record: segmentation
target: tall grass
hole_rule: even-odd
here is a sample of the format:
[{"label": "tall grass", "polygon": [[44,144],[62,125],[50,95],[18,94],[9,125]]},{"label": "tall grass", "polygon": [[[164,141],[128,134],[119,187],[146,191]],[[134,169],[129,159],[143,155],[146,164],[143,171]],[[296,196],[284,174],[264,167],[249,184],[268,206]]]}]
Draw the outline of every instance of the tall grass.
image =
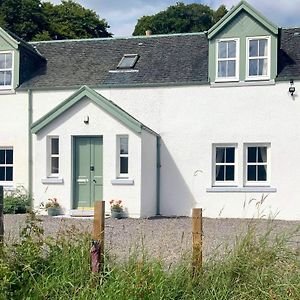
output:
[{"label": "tall grass", "polygon": [[289,247],[286,236],[272,236],[272,230],[268,230],[265,234],[258,234],[256,228],[251,226],[245,235],[237,238],[235,246],[220,257],[212,257],[205,262],[202,269],[194,276],[191,271],[190,256],[183,257],[181,261],[174,267],[167,269],[163,261],[152,259],[144,253],[134,253],[125,261],[121,263],[108,256],[105,259],[105,269],[103,275],[93,275],[90,271],[89,253],[90,247],[90,237],[73,230],[61,235],[57,239],[45,238],[38,218],[33,214],[28,217],[27,224],[22,232],[21,241],[18,245],[6,246],[0,260],[0,299],[128,299],[132,300],[139,299],[235,299],[300,299],[300,263],[298,249]]}]

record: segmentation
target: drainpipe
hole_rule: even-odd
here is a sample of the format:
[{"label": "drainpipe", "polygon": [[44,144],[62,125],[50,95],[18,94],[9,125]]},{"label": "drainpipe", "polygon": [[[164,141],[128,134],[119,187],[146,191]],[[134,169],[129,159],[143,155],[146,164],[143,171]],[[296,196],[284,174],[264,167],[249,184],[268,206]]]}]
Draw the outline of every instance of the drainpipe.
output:
[{"label": "drainpipe", "polygon": [[32,135],[31,131],[32,119],[32,90],[30,89],[28,89],[28,195],[30,200],[30,204],[31,208],[33,206],[32,195],[32,161],[33,163],[32,154]]},{"label": "drainpipe", "polygon": [[160,215],[160,170],[161,166],[160,153],[160,140],[161,140],[160,136],[157,136],[157,143],[156,148],[157,162],[156,179],[156,215]]}]

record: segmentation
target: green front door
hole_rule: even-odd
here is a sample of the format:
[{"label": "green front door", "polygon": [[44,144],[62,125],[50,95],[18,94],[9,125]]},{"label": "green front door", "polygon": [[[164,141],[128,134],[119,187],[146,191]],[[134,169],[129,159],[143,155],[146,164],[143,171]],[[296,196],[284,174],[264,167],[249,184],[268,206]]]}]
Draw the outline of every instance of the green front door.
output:
[{"label": "green front door", "polygon": [[102,137],[75,137],[74,142],[74,203],[73,205],[75,209],[81,207],[93,207],[94,201],[103,199],[103,142]]}]

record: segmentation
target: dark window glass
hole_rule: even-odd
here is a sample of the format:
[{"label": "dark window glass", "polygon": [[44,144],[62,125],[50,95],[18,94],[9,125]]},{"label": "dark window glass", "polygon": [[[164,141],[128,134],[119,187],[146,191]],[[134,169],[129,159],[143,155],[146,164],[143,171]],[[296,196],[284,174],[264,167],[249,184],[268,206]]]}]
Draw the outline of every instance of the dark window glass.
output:
[{"label": "dark window glass", "polygon": [[267,166],[259,165],[258,168],[258,181],[266,181],[267,179]]},{"label": "dark window glass", "polygon": [[216,168],[216,181],[224,181],[225,177],[224,176],[224,166],[221,166],[217,165]]},{"label": "dark window glass", "polygon": [[52,138],[51,141],[51,154],[53,154],[58,155],[59,153],[59,139],[57,138]]},{"label": "dark window glass", "polygon": [[258,150],[258,162],[267,162],[267,147],[259,147],[257,148]]},{"label": "dark window glass", "polygon": [[247,175],[247,180],[250,181],[256,181],[256,167],[258,167],[254,165],[250,165],[248,166]]},{"label": "dark window glass", "polygon": [[51,160],[51,172],[52,174],[56,174],[59,173],[59,158],[57,157],[52,157]]},{"label": "dark window glass", "polygon": [[13,164],[13,150],[6,150],[6,164]]},{"label": "dark window glass", "polygon": [[121,157],[120,160],[120,174],[127,174],[128,172],[128,157]]},{"label": "dark window glass", "polygon": [[5,150],[0,150],[0,164],[5,164]]},{"label": "dark window glass", "polygon": [[6,167],[6,181],[12,181],[13,179],[13,168],[11,167]]},{"label": "dark window glass", "polygon": [[248,147],[248,162],[251,163],[257,162],[256,159],[257,147]]},{"label": "dark window glass", "polygon": [[119,64],[118,67],[119,68],[129,69],[134,67],[135,64],[138,59],[138,55],[124,55]]},{"label": "dark window glass", "polygon": [[228,147],[230,148],[226,148],[226,162],[229,163],[234,163],[235,157],[235,150],[234,152],[235,148],[233,147]]},{"label": "dark window glass", "polygon": [[128,138],[126,137],[122,138],[120,138],[120,154],[128,154]]},{"label": "dark window glass", "polygon": [[226,181],[233,181],[234,179],[234,166],[226,166]]},{"label": "dark window glass", "polygon": [[216,163],[224,163],[225,161],[225,148],[219,148],[221,147],[217,148],[216,149]]},{"label": "dark window glass", "polygon": [[5,167],[0,167],[0,181],[5,181]]}]

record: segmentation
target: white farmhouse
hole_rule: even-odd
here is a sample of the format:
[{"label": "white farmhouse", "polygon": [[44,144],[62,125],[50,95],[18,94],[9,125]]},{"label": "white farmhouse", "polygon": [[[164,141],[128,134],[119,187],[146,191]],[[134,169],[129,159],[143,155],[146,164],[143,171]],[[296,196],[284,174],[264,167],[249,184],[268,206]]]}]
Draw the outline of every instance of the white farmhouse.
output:
[{"label": "white farmhouse", "polygon": [[49,198],[57,198],[66,214],[79,214],[82,209],[92,208],[95,200],[121,199],[129,216],[142,217],[158,215],[190,215],[192,207],[202,207],[207,217],[245,217],[277,215],[277,218],[300,220],[300,106],[300,28],[278,28],[243,0],[238,4],[207,32],[137,37],[54,41],[27,43],[11,33],[0,28],[0,183],[7,191],[23,185],[34,198],[34,208]]}]

